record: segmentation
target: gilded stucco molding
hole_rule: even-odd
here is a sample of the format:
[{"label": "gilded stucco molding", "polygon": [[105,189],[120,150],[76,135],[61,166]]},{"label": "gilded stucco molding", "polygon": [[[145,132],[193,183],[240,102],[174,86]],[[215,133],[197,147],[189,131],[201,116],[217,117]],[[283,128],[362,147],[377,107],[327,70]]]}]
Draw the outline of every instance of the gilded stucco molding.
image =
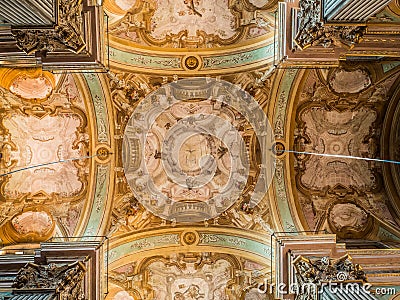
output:
[{"label": "gilded stucco molding", "polygon": [[2,246],[6,246],[21,243],[35,243],[47,241],[54,233],[56,225],[56,222],[52,216],[44,205],[35,205],[37,206],[32,206],[16,214],[0,228],[0,237]]},{"label": "gilded stucco molding", "polygon": [[93,236],[104,235],[107,231],[111,217],[111,209],[114,196],[114,185],[109,183],[114,182],[116,174],[114,170],[117,154],[113,151],[115,143],[114,122],[113,113],[114,109],[111,102],[107,77],[100,74],[90,73],[77,76],[77,79],[87,101],[88,110],[90,114],[90,126],[93,131],[91,137],[91,153],[100,155],[93,159],[93,163],[90,175],[90,187],[87,200],[84,204],[83,211],[88,212],[80,220],[73,235],[80,236]]},{"label": "gilded stucco molding", "polygon": [[[275,73],[270,95],[271,97],[268,107],[268,113],[269,117],[272,121],[275,137],[275,141],[283,145],[287,145],[290,139],[292,118],[290,117],[293,109],[294,101],[294,96],[293,92],[304,74],[304,70],[300,71],[296,69],[292,69],[286,70],[282,69],[278,69]],[[277,155],[276,166],[276,171],[274,177],[274,189],[270,191],[270,199],[274,199],[272,204],[274,215],[273,219],[276,227],[283,231],[293,232],[299,230],[303,230],[299,216],[296,212],[297,210],[289,182],[290,182],[291,168],[289,157],[285,154],[281,155]]]},{"label": "gilded stucco molding", "polygon": [[129,71],[135,73],[149,74],[162,76],[169,75],[179,75],[194,76],[216,74],[230,74],[237,71],[241,72],[264,68],[273,62],[274,48],[273,36],[267,38],[251,44],[235,48],[219,49],[200,49],[193,51],[182,51],[171,49],[165,49],[161,51],[150,48],[133,48],[131,44],[122,44],[120,39],[111,38],[112,43],[109,51],[112,67],[123,72]]}]

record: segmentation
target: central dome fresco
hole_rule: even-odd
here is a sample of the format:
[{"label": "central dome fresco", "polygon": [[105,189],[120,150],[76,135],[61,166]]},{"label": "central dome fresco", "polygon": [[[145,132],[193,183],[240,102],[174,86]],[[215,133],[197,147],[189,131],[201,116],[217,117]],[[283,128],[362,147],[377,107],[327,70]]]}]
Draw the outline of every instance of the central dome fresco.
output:
[{"label": "central dome fresco", "polygon": [[123,161],[127,180],[137,199],[149,210],[162,218],[182,222],[202,221],[214,218],[226,210],[240,198],[243,203],[250,208],[254,207],[264,196],[271,181],[275,166],[274,157],[271,150],[274,136],[265,114],[257,102],[246,92],[231,83],[207,78],[183,79],[166,85],[147,96],[137,107],[131,117],[125,130],[123,145]]}]

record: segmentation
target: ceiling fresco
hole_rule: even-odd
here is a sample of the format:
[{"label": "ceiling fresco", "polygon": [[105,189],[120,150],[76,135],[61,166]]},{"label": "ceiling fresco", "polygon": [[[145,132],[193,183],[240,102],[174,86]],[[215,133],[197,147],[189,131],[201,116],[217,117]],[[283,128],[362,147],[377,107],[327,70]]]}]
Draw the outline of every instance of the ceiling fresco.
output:
[{"label": "ceiling fresco", "polygon": [[228,0],[210,3],[206,1],[136,1],[126,2],[107,0],[104,4],[105,10],[109,16],[109,57],[115,67],[121,70],[129,70],[134,72],[155,73],[167,75],[183,74],[189,72],[194,74],[229,73],[232,68],[250,69],[272,63],[275,49],[274,38],[276,18],[275,9],[277,1],[261,1],[252,3],[247,0],[235,1]]},{"label": "ceiling fresco", "polygon": [[[73,149],[74,142],[77,143],[73,139],[77,132],[77,129],[80,125],[80,120],[78,115],[54,117],[46,116],[40,119],[33,117],[23,117],[18,116],[10,116],[3,119],[4,127],[8,130],[8,134],[14,138],[9,141],[19,150],[13,151],[10,149],[9,160],[5,162],[10,165],[13,163],[16,168],[21,168],[28,165],[37,165],[53,161],[61,160],[71,157],[79,157],[82,152],[80,154],[79,148]],[[38,167],[26,174],[28,172],[21,172],[14,174],[4,188],[5,196],[9,196],[18,197],[25,193],[30,193],[34,194],[44,190],[47,194],[56,193],[69,197],[76,195],[84,188],[84,183],[78,178],[78,167],[72,162],[61,165]],[[64,145],[72,145],[69,149]],[[61,182],[60,178],[65,178]]]},{"label": "ceiling fresco", "polygon": [[11,92],[22,98],[29,99],[34,99],[39,102],[42,99],[46,99],[51,93],[53,89],[53,82],[51,82],[51,79],[56,80],[50,76],[47,76],[48,78],[42,75],[35,78],[30,77],[26,74],[22,74],[14,79],[11,84],[9,88]]},{"label": "ceiling fresco", "polygon": [[326,218],[329,224],[327,228],[343,238],[356,237],[360,238],[372,233],[372,215],[394,227],[399,230],[398,218],[390,212],[396,204],[392,203],[385,189],[382,175],[383,169],[382,163],[365,160],[347,158],[342,156],[373,158],[379,157],[382,132],[381,128],[386,107],[396,89],[399,76],[398,71],[385,76],[374,69],[369,69],[359,66],[347,66],[347,67],[325,71],[311,71],[306,74],[303,85],[297,93],[298,100],[294,133],[294,148],[299,151],[320,153],[322,156],[296,155],[294,162],[294,175],[298,192],[298,199],[303,209],[308,226],[314,230],[324,228]]},{"label": "ceiling fresco", "polygon": [[[195,38],[198,32],[202,31],[209,35],[211,34],[215,35],[219,38],[226,39],[232,38],[235,34],[235,17],[229,10],[228,1],[222,1],[213,5],[208,5],[202,1],[195,1],[185,1],[181,3],[177,2],[169,2],[157,1],[157,7],[151,20],[152,27],[150,35],[157,40],[165,39],[167,35],[176,36],[182,31],[186,31],[188,39]],[[199,18],[192,18],[197,15]],[[165,13],[167,10],[168,14]]]},{"label": "ceiling fresco", "polygon": [[[227,82],[204,79],[185,79],[175,83],[167,84],[144,99],[133,113],[125,130],[122,154],[126,179],[139,201],[149,210],[165,219],[191,222],[207,220],[217,216],[231,206],[241,194],[242,203],[252,209],[261,201],[272,178],[274,166],[274,157],[268,149],[272,148],[273,134],[263,111],[250,95]],[[196,98],[204,99],[196,102]]]},{"label": "ceiling fresco", "polygon": [[[157,152],[161,157],[161,147],[162,143],[166,138],[167,131],[165,129],[176,124],[178,120],[184,118],[189,114],[209,114],[214,109],[214,105],[209,101],[196,102],[198,101],[175,105],[158,117],[152,127],[146,143],[147,147],[145,156],[146,164],[155,184],[165,193],[170,197],[176,201],[188,199],[207,201],[224,186],[226,185],[229,179],[229,174],[232,167],[231,157],[227,153],[227,145],[220,141],[216,137],[202,133],[196,133],[188,137],[180,130],[176,130],[168,134],[176,139],[176,143],[181,146],[175,151],[178,151],[178,160],[176,163],[180,165],[183,172],[201,180],[206,180],[206,174],[203,174],[206,167],[200,168],[202,156],[209,156],[218,157],[215,171],[219,170],[217,176],[213,178],[203,187],[197,187],[203,182],[190,184],[184,189],[180,183],[169,183],[167,174],[157,156]],[[236,113],[228,110],[226,114],[221,111],[218,115],[221,118],[227,119],[232,123],[232,114],[234,119],[240,119],[240,116],[235,118]],[[207,169],[212,169],[212,164]]]},{"label": "ceiling fresco", "polygon": [[[128,187],[126,178],[123,171],[122,157],[117,156],[117,174],[115,208],[113,212],[112,231],[120,233],[147,228],[162,224],[173,224],[174,220],[163,220],[155,216],[145,209]],[[116,134],[123,134],[128,120],[128,116],[132,114],[137,103],[148,93],[154,90],[163,82],[163,78],[150,78],[143,76],[134,76],[130,74],[119,74],[111,80],[112,93],[116,109],[116,119],[118,123]],[[247,207],[248,197],[241,197],[230,209],[220,214],[214,219],[206,222],[216,224],[236,226],[248,228],[261,227],[260,223],[270,222],[272,218],[268,215],[269,207],[267,198],[262,199],[259,205],[253,208]],[[238,115],[236,110],[232,107],[226,106],[220,106],[209,100],[193,100],[189,101],[182,101],[169,109],[177,110],[178,119],[198,113],[199,109],[204,112],[209,112],[220,115],[237,126],[242,127],[243,134],[248,148],[254,141],[251,126],[246,126],[246,120]],[[258,78],[257,74],[242,73],[226,78],[242,84],[263,106],[269,91],[268,85],[254,85],[254,80]],[[167,126],[155,127],[164,132],[174,124],[175,117],[167,110],[165,114],[160,115],[158,119],[162,124],[171,123]],[[161,148],[149,151],[149,158],[162,172],[156,174],[166,174],[160,161]],[[219,163],[229,164],[229,155],[224,153],[223,148],[211,146],[218,161],[220,155],[223,154],[227,157]],[[158,133],[155,137],[152,133],[148,139],[158,141],[163,136]],[[121,139],[117,144],[119,154],[123,146]],[[257,178],[257,172],[251,171],[250,178]],[[249,168],[257,170],[257,165],[252,163]],[[222,170],[229,171],[225,166],[221,165]],[[202,138],[201,134],[191,139]],[[156,147],[160,147],[160,142],[155,142]],[[146,151],[151,150],[147,142]],[[256,158],[252,153],[255,149],[250,149],[250,154]],[[197,221],[204,222],[204,217]],[[186,189],[190,194],[194,191]],[[196,150],[200,145],[194,145]],[[219,178],[224,173],[220,172]],[[217,141],[211,138],[211,142]],[[250,216],[253,212],[255,217]],[[165,192],[170,190],[165,188]]]},{"label": "ceiling fresco", "polygon": [[[1,232],[3,244],[25,241],[37,242],[46,240],[53,235],[67,236],[77,234],[89,216],[82,210],[87,206],[95,178],[92,174],[93,163],[87,157],[97,143],[93,139],[98,134],[93,130],[94,122],[89,121],[93,107],[84,100],[88,92],[81,77],[70,75],[57,75],[32,69],[1,69],[2,80],[0,110],[0,121],[2,158],[0,163],[3,176],[1,178],[1,212]],[[104,127],[106,123],[98,127]]]},{"label": "ceiling fresco", "polygon": [[[85,105],[71,76],[64,76],[60,78],[52,78],[56,85],[50,96],[48,92],[43,93],[41,98],[37,98],[40,94],[35,94],[36,91],[49,90],[48,81],[43,79],[39,76],[30,80],[21,80],[22,75],[11,82],[10,92],[2,87],[2,113],[1,120],[3,145],[2,149],[4,156],[2,163],[3,172],[25,168],[26,166],[43,165],[36,168],[32,168],[2,177],[2,200],[14,204],[11,211],[17,211],[24,207],[24,202],[29,200],[42,205],[59,202],[64,202],[63,207],[66,211],[73,210],[77,208],[87,192],[88,168],[88,161],[67,162],[63,164],[45,165],[49,162],[86,155],[89,141],[89,130],[87,126],[86,111]],[[34,90],[32,97],[21,97],[29,83],[38,88]],[[55,217],[59,217],[62,211],[54,206]],[[70,220],[71,231],[78,220]],[[4,211],[3,216],[7,216],[8,212]]]},{"label": "ceiling fresco", "polygon": [[115,269],[111,276],[111,280],[115,287],[113,299],[132,299],[143,298],[176,300],[187,299],[208,299],[212,300],[233,299],[265,299],[265,295],[261,296],[254,292],[255,286],[262,281],[266,274],[263,266],[253,261],[232,255],[204,252],[202,253],[179,253],[169,256],[159,256],[143,260],[136,265],[128,264]]},{"label": "ceiling fresco", "polygon": [[246,40],[263,36],[273,31],[274,21],[273,7],[276,1],[261,1],[254,3],[244,0],[235,2],[227,0],[211,3],[202,0],[162,1],[133,1],[131,4],[110,0],[105,3],[105,8],[111,13],[110,22],[111,20],[110,33],[116,37],[140,45],[147,45],[171,48],[211,48],[229,45]]}]

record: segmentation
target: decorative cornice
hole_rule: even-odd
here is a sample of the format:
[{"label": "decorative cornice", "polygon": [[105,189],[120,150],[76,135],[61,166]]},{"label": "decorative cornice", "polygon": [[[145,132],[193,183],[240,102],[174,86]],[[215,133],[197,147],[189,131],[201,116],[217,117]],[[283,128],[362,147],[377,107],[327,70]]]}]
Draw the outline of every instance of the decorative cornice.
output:
[{"label": "decorative cornice", "polygon": [[82,20],[82,0],[61,0],[59,4],[58,13],[58,23],[52,28],[34,29],[24,28],[12,29],[12,33],[16,40],[18,47],[20,48],[28,54],[36,52],[52,52],[57,49],[67,49],[77,53],[81,52],[85,48],[86,44],[83,37],[81,28]]},{"label": "decorative cornice", "polygon": [[304,49],[311,46],[317,45],[321,45],[326,48],[332,45],[344,45],[348,47],[352,47],[355,44],[360,42],[366,30],[366,26],[325,26],[321,18],[321,1],[307,0],[303,0],[299,2],[300,9],[298,16],[299,22],[296,36],[294,40],[300,49]]},{"label": "decorative cornice", "polygon": [[225,49],[219,52],[212,50],[181,52],[183,51],[165,51],[163,52],[118,45],[114,43],[116,47],[109,47],[110,60],[115,69],[133,72],[166,75],[193,75],[191,74],[202,75],[219,74],[230,73],[234,71],[248,71],[257,68],[262,68],[273,62],[273,39],[270,39],[238,49]]},{"label": "decorative cornice", "polygon": [[84,295],[82,283],[86,272],[85,261],[77,261],[74,263],[66,265],[58,266],[56,264],[42,265],[31,263],[26,264],[18,273],[15,279],[12,287],[19,290],[46,289],[53,289],[56,294],[60,294],[62,299],[69,300],[84,299]]},{"label": "decorative cornice", "polygon": [[230,228],[219,226],[211,226],[207,227],[201,226],[178,226],[172,227],[168,226],[162,227],[158,229],[138,231],[133,234],[129,232],[111,239],[110,243],[109,258],[110,268],[114,268],[119,266],[126,261],[141,258],[149,257],[161,251],[166,254],[171,253],[175,253],[184,246],[190,252],[200,252],[204,251],[215,252],[224,252],[242,256],[249,259],[258,260],[262,259],[264,262],[269,263],[272,249],[268,238],[256,231]]},{"label": "decorative cornice", "polygon": [[295,270],[297,282],[302,292],[296,295],[296,300],[314,299],[313,296],[321,285],[326,282],[336,282],[355,281],[366,282],[367,280],[366,275],[359,264],[354,264],[351,257],[347,254],[344,256],[335,260],[328,257],[323,257],[320,259],[313,260],[299,255],[293,262]]}]

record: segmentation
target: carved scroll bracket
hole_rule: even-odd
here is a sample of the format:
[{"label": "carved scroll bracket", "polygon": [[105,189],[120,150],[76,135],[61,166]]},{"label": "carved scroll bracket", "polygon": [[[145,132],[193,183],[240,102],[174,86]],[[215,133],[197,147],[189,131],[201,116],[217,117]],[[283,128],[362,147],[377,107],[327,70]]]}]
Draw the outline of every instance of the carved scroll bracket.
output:
[{"label": "carved scroll bracket", "polygon": [[18,273],[15,279],[12,287],[16,289],[13,293],[17,293],[20,291],[34,290],[40,293],[40,290],[50,289],[54,290],[54,293],[60,295],[60,299],[71,300],[84,299],[83,282],[86,271],[85,263],[87,259],[81,261],[77,261],[71,264],[58,266],[57,264],[41,265],[30,263],[26,264]]},{"label": "carved scroll bracket", "polygon": [[293,261],[298,287],[298,291],[302,292],[297,294],[295,300],[307,300],[316,299],[315,296],[318,292],[318,290],[324,283],[353,282],[367,282],[366,275],[359,264],[354,264],[351,257],[347,254],[344,256],[335,260],[328,257],[323,257],[320,259],[312,259],[301,256],[299,256]]},{"label": "carved scroll bracket", "polygon": [[366,26],[325,26],[321,18],[321,0],[301,0],[299,4],[300,10],[297,15],[299,22],[296,36],[294,40],[298,47],[302,50],[311,46],[320,45],[326,48],[332,45],[339,46],[345,46],[350,48],[355,44],[360,42],[366,30]]},{"label": "carved scroll bracket", "polygon": [[16,40],[18,47],[20,48],[28,54],[36,52],[52,52],[58,49],[67,49],[72,51],[75,53],[80,53],[86,46],[81,28],[82,22],[82,0],[62,0],[59,2],[58,13],[58,21],[53,28],[32,29],[28,28],[20,28],[12,29],[12,33]]}]

